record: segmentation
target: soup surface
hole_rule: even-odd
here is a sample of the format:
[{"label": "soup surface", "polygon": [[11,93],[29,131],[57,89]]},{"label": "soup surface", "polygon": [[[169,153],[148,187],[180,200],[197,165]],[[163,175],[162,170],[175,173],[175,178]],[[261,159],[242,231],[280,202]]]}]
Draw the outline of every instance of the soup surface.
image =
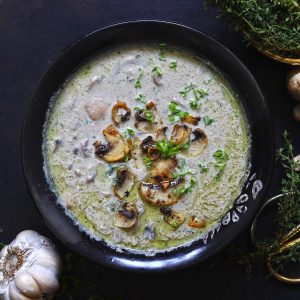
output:
[{"label": "soup surface", "polygon": [[93,238],[103,240],[110,246],[120,251],[124,249],[149,255],[186,245],[199,238],[219,223],[221,218],[232,205],[238,195],[247,176],[249,167],[250,138],[244,113],[229,85],[211,64],[185,51],[162,44],[135,44],[114,48],[102,53],[86,62],[67,80],[59,91],[54,95],[45,126],[43,149],[45,164],[45,172],[52,190],[56,193],[58,202],[79,227]]}]

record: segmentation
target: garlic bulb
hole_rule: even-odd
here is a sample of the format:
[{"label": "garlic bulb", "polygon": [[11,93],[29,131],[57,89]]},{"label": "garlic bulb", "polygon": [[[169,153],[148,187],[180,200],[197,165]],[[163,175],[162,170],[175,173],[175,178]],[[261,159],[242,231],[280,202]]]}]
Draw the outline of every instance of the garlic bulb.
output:
[{"label": "garlic bulb", "polygon": [[11,244],[3,248],[0,254],[0,300],[44,300],[52,299],[55,291],[59,288],[58,276],[61,270],[61,260],[59,255],[52,242],[48,239],[34,231],[30,230],[26,230],[18,234]]}]

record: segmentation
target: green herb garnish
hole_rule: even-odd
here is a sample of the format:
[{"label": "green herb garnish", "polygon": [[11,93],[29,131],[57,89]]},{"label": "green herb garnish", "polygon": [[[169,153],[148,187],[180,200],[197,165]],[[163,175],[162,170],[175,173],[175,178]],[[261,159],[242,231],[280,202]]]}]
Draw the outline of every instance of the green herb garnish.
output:
[{"label": "green herb garnish", "polygon": [[179,119],[184,119],[187,115],[188,117],[188,113],[178,108],[178,103],[174,101],[171,101],[169,104],[169,111],[168,118],[169,122],[174,122],[178,120]]},{"label": "green herb garnish", "polygon": [[183,186],[176,188],[173,192],[174,194],[178,194],[183,195],[189,193],[191,193],[192,192],[194,187],[196,184],[196,180],[192,178],[191,178],[190,182],[188,186]]},{"label": "green herb garnish", "polygon": [[171,69],[175,71],[177,71],[177,61],[171,61],[169,67]]},{"label": "green herb garnish", "polygon": [[182,97],[185,98],[187,97],[188,93],[192,90],[197,87],[195,84],[192,83],[184,87],[184,89],[179,92]]},{"label": "green herb garnish", "polygon": [[208,171],[208,167],[204,164],[201,162],[200,162],[198,166],[199,166],[200,172],[201,173],[206,173]]},{"label": "green herb garnish", "polygon": [[135,133],[133,129],[129,127],[128,126],[127,130],[130,136],[133,136]]},{"label": "green herb garnish", "polygon": [[285,57],[300,58],[300,2],[295,0],[250,0],[241,0],[237,1],[227,0],[208,0],[207,2],[218,7],[224,16],[225,14],[232,22],[235,29],[243,33],[246,40],[252,45],[263,51],[266,50],[272,53]]},{"label": "green herb garnish", "polygon": [[205,125],[211,125],[214,121],[214,119],[207,117],[209,116],[204,116],[203,119]]},{"label": "green herb garnish", "polygon": [[194,99],[196,100],[191,100],[190,103],[190,107],[195,110],[196,110],[200,109],[201,105],[198,100]]},{"label": "green herb garnish", "polygon": [[180,145],[175,145],[174,142],[165,140],[158,142],[156,142],[156,146],[159,150],[161,152],[162,156],[166,158],[168,157],[172,157],[179,153],[180,151]]},{"label": "green herb garnish", "polygon": [[168,48],[166,44],[164,43],[160,43],[159,46],[159,51],[160,49],[159,56],[159,60],[162,61],[166,61],[166,52]]},{"label": "green herb garnish", "polygon": [[139,66],[138,71],[138,77],[135,83],[135,86],[133,87],[137,88],[141,88],[141,83],[140,81],[143,75],[143,71]]},{"label": "green herb garnish", "polygon": [[190,141],[186,143],[181,145],[181,149],[184,150],[186,150],[190,147],[191,143]]},{"label": "green herb garnish", "polygon": [[135,106],[137,107],[134,107],[134,111],[135,110],[139,112],[143,111],[142,112],[142,114],[145,119],[149,122],[153,123],[155,121],[155,117],[153,113],[147,109],[143,109],[139,107]]},{"label": "green herb garnish", "polygon": [[155,121],[155,117],[153,113],[147,109],[144,109],[143,111],[143,115],[147,121],[153,123]]},{"label": "green herb garnish", "polygon": [[140,93],[140,94],[137,95],[135,99],[136,100],[142,103],[146,104],[147,103],[145,95],[144,95]]},{"label": "green herb garnish", "polygon": [[223,150],[221,150],[219,149],[213,153],[213,156],[215,160],[215,164],[214,165],[217,170],[218,170],[217,179],[219,179],[222,174],[223,173],[226,166],[229,158],[227,153]]},{"label": "green herb garnish", "polygon": [[162,71],[160,67],[156,65],[155,65],[153,69],[152,68],[152,72],[158,77],[161,77],[162,75]]},{"label": "green herb garnish", "polygon": [[143,161],[145,165],[149,168],[151,167],[153,163],[151,159],[147,157],[144,157]]}]

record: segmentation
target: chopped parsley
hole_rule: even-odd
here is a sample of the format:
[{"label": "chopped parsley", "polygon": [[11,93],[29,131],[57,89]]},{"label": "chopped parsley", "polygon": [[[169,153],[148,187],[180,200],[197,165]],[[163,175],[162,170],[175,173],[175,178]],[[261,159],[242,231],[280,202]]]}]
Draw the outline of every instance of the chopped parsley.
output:
[{"label": "chopped parsley", "polygon": [[155,65],[153,69],[152,68],[152,72],[158,77],[161,77],[162,75],[162,71],[160,67],[156,65]]},{"label": "chopped parsley", "polygon": [[174,122],[178,120],[179,119],[184,119],[187,115],[188,117],[188,113],[178,108],[178,103],[174,101],[171,101],[169,104],[169,111],[168,118],[169,122]]},{"label": "chopped parsley", "polygon": [[124,160],[126,163],[129,159],[129,156],[126,154],[125,153]]},{"label": "chopped parsley", "polygon": [[217,179],[220,179],[220,177],[224,171],[225,168],[227,164],[229,158],[227,153],[223,150],[221,150],[219,149],[213,153],[213,156],[215,160],[215,164],[214,165],[217,170],[218,170]]},{"label": "chopped parsley", "polygon": [[207,117],[209,116],[204,116],[203,119],[205,125],[211,125],[214,121],[214,119]]},{"label": "chopped parsley", "polygon": [[168,48],[166,44],[164,43],[160,43],[159,46],[159,60],[162,61],[166,61],[166,52]]},{"label": "chopped parsley", "polygon": [[135,83],[135,86],[133,87],[137,88],[141,88],[141,83],[140,81],[143,75],[143,71],[139,66],[138,71],[138,77]]},{"label": "chopped parsley", "polygon": [[190,141],[186,143],[182,145],[181,144],[181,149],[185,150],[189,148],[191,143],[190,142]]},{"label": "chopped parsley", "polygon": [[178,179],[176,178],[181,177],[188,175],[194,175],[194,172],[192,170],[188,169],[189,170],[184,170],[185,166],[185,160],[183,157],[181,160],[180,158],[179,168],[179,172],[174,172],[172,175],[174,179]]},{"label": "chopped parsley", "polygon": [[155,117],[153,113],[150,110],[146,109],[141,109],[141,108],[136,106],[135,108],[134,106],[134,110],[135,110],[139,112],[143,111],[142,112],[142,116],[149,122],[153,123],[155,121]]},{"label": "chopped parsley", "polygon": [[198,87],[194,83],[190,83],[190,84],[184,87],[184,89],[179,92],[182,97],[182,98],[186,99],[188,95],[192,90],[194,98],[190,102],[190,107],[195,110],[201,109],[200,108],[201,106],[199,102],[200,100],[201,99],[208,95],[208,92],[205,90]]},{"label": "chopped parsley", "polygon": [[145,95],[144,95],[140,93],[136,96],[135,100],[136,100],[142,103],[146,104],[147,103]]},{"label": "chopped parsley", "polygon": [[150,111],[148,109],[144,109],[143,111],[143,115],[147,121],[151,122],[152,123],[154,122],[155,118],[154,114]]},{"label": "chopped parsley", "polygon": [[129,135],[132,136],[135,134],[134,130],[132,128],[128,127],[127,130]]},{"label": "chopped parsley", "polygon": [[208,171],[208,167],[204,164],[201,162],[200,162],[198,166],[199,166],[200,172],[201,173],[206,173]]},{"label": "chopped parsley", "polygon": [[175,71],[177,71],[177,61],[171,61],[169,67],[171,69]]},{"label": "chopped parsley", "polygon": [[190,107],[195,110],[196,110],[200,109],[201,105],[198,100],[194,99],[196,100],[191,100],[190,103]]},{"label": "chopped parsley", "polygon": [[158,142],[156,142],[156,146],[159,150],[161,152],[162,156],[166,158],[168,157],[172,157],[179,153],[180,151],[180,145],[175,145],[174,142],[165,140]]},{"label": "chopped parsley", "polygon": [[196,180],[193,178],[192,177],[188,186],[183,186],[176,188],[173,192],[173,193],[183,195],[189,193],[191,193],[192,192],[194,187],[196,184]]},{"label": "chopped parsley", "polygon": [[143,161],[145,165],[149,168],[152,166],[152,160],[150,158],[146,157],[144,157]]}]

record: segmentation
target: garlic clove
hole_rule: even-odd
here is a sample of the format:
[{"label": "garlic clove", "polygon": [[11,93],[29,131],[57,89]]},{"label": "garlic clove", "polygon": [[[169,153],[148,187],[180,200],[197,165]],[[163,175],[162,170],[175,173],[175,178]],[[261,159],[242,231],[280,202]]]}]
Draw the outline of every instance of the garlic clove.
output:
[{"label": "garlic clove", "polygon": [[37,283],[33,277],[29,274],[27,272],[23,272],[16,275],[15,282],[16,288],[24,295],[33,298],[37,298],[41,297],[41,292],[39,287]]},{"label": "garlic clove", "polygon": [[[15,281],[11,281],[9,285],[9,299],[12,300],[33,300],[34,298],[33,299],[26,296],[21,293],[16,286],[14,282]],[[38,299],[37,297],[36,299]]]},{"label": "garlic clove", "polygon": [[42,293],[52,293],[56,291],[59,287],[59,283],[57,278],[54,276],[53,271],[41,266],[35,264],[30,268],[29,268],[27,272],[36,280]]},{"label": "garlic clove", "polygon": [[4,297],[3,298],[3,300],[11,300],[9,294],[9,288],[7,288],[4,292],[4,294],[0,296]]},{"label": "garlic clove", "polygon": [[28,246],[38,248],[42,246],[43,243],[49,245],[50,241],[48,239],[41,236],[36,232],[31,230],[26,230],[24,231],[23,231],[16,236],[15,241],[17,241],[17,243],[22,245],[22,243],[25,247]]}]

